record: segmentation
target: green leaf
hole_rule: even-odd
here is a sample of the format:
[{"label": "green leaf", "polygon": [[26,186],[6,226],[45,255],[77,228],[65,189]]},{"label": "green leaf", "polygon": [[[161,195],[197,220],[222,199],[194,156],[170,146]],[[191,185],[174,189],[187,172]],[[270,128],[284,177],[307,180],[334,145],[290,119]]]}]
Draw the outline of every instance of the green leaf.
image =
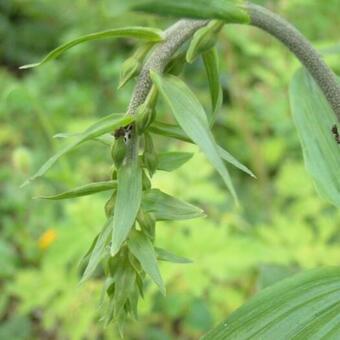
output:
[{"label": "green leaf", "polygon": [[217,149],[220,156],[223,160],[231,164],[240,170],[254,178],[256,178],[255,174],[248,168],[240,162],[231,154],[226,150],[221,147],[222,146],[217,146]]},{"label": "green leaf", "polygon": [[124,28],[120,28],[103,31],[85,35],[65,43],[53,50],[44,57],[40,62],[32,64],[25,65],[20,67],[20,69],[26,69],[36,67],[41,65],[45,63],[58,57],[67,50],[77,45],[88,41],[111,38],[133,38],[150,41],[162,41],[164,38],[164,33],[160,30],[155,28],[141,27],[126,27]]},{"label": "green leaf", "polygon": [[[114,144],[115,140],[114,136],[113,136],[109,133],[107,133],[103,135],[95,138],[93,140],[97,141],[103,144],[108,146],[112,146]],[[53,138],[62,139],[72,138],[77,137],[83,133],[58,133],[53,136]]]},{"label": "green leaf", "polygon": [[192,143],[191,139],[187,136],[181,128],[177,125],[170,124],[156,121],[155,123],[154,121],[150,127],[150,132],[155,134],[180,140],[186,142]]},{"label": "green leaf", "polygon": [[72,142],[66,145],[46,162],[40,168],[37,172],[22,185],[22,187],[28,184],[32,181],[44,175],[57,161],[61,157],[73,149],[77,146],[84,142],[98,137],[106,133],[111,132],[123,126],[126,126],[134,121],[135,117],[128,115],[116,114],[112,114],[99,120],[88,128],[83,132],[76,137]]},{"label": "green leaf", "polygon": [[118,169],[117,178],[118,186],[116,200],[114,210],[112,239],[111,254],[113,256],[118,252],[122,244],[126,239],[132,227],[135,222],[142,198],[142,170],[138,163],[138,157],[129,160]]},{"label": "green leaf", "polygon": [[[177,139],[185,142],[194,143],[190,139],[185,133],[178,125],[174,125],[166,123],[158,122],[154,122],[150,128],[150,132],[160,135]],[[217,149],[219,154],[221,158],[252,177],[257,178],[251,170],[241,163],[232,155],[227,151],[220,146],[217,145]]]},{"label": "green leaf", "polygon": [[294,122],[297,129],[302,147],[305,164],[307,170],[313,179],[318,192],[322,197],[336,206],[340,208],[340,149],[332,132],[332,128],[337,120],[332,110],[318,86],[306,70],[299,70],[293,78],[290,89],[290,99]]},{"label": "green leaf", "polygon": [[155,249],[157,256],[158,260],[181,264],[186,264],[191,263],[193,262],[189,259],[175,255],[161,248],[156,247]]},{"label": "green leaf", "polygon": [[111,190],[117,187],[117,182],[112,180],[113,181],[108,181],[98,182],[87,184],[73,189],[59,194],[46,196],[42,196],[34,197],[37,199],[58,200],[67,199],[78,197],[85,196],[100,192]]},{"label": "green leaf", "polygon": [[193,153],[183,152],[164,152],[158,154],[158,164],[157,169],[159,170],[171,172],[179,168],[193,157]]},{"label": "green leaf", "polygon": [[[91,246],[92,250],[91,254],[89,258],[88,264],[85,270],[81,279],[80,283],[82,283],[89,279],[92,276],[98,265],[102,259],[105,253],[106,246],[108,245],[109,237],[111,233],[111,222],[112,218],[107,221],[97,239],[96,241],[95,239],[95,244]],[[87,257],[90,255],[88,254],[85,256]]]},{"label": "green leaf", "polygon": [[259,339],[263,340],[280,339],[340,339],[340,269],[335,267],[312,270],[292,276],[263,290],[247,303],[233,313],[222,323],[207,334],[201,339],[208,340],[231,339],[235,340],[248,339]]},{"label": "green leaf", "polygon": [[202,54],[202,56],[209,84],[211,100],[212,104],[212,114],[208,118],[211,127],[216,119],[216,114],[220,108],[223,100],[222,89],[220,82],[219,71],[219,63],[218,54],[216,48],[214,48]]},{"label": "green leaf", "polygon": [[163,295],[167,294],[166,293],[165,288],[158,266],[157,262],[156,255],[153,245],[149,239],[141,232],[137,231],[134,231],[129,238],[128,245],[129,249],[133,255],[137,258],[144,270],[152,279],[159,288]]},{"label": "green leaf", "polygon": [[151,75],[152,79],[158,88],[163,97],[169,106],[177,121],[186,134],[196,143],[205,154],[210,162],[220,174],[233,197],[236,203],[238,204],[237,196],[228,171],[219,154],[217,149],[217,145],[209,128],[209,124],[204,109],[195,96],[183,81],[174,76],[162,77],[155,72],[151,71]]},{"label": "green leaf", "polygon": [[142,207],[144,211],[148,213],[152,213],[157,220],[183,220],[196,218],[205,216],[203,210],[169,195],[168,195],[157,189],[153,189],[144,193],[142,203]]},{"label": "green leaf", "polygon": [[[150,128],[150,132],[159,135],[177,139],[185,142],[194,143],[190,139],[178,125],[174,125],[166,123],[158,122],[154,122]],[[257,178],[251,170],[241,163],[232,155],[227,151],[220,146],[217,145],[217,150],[221,158],[252,177]]]},{"label": "green leaf", "polygon": [[182,1],[174,0],[138,0],[130,1],[133,5],[130,7],[134,10],[147,12],[167,16],[171,15],[179,18],[187,17],[207,19],[220,19],[229,23],[248,23],[250,20],[248,13],[239,5],[241,1],[229,0],[180,0]]}]

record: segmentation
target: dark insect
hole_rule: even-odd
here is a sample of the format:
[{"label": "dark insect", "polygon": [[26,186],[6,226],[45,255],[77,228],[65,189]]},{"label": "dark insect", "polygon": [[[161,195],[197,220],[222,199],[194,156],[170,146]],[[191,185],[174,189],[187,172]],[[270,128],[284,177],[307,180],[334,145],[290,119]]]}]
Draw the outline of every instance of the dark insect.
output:
[{"label": "dark insect", "polygon": [[130,125],[117,129],[114,133],[114,137],[117,139],[123,137],[124,139],[125,144],[129,143],[128,142],[131,138],[132,131],[133,127],[132,125]]},{"label": "dark insect", "polygon": [[125,131],[124,127],[118,129],[114,132],[114,136],[116,140],[117,139],[121,137],[124,137],[125,135]]},{"label": "dark insect", "polygon": [[331,128],[333,129],[331,130],[334,136],[337,143],[340,144],[340,135],[336,124],[333,124],[335,125]]}]

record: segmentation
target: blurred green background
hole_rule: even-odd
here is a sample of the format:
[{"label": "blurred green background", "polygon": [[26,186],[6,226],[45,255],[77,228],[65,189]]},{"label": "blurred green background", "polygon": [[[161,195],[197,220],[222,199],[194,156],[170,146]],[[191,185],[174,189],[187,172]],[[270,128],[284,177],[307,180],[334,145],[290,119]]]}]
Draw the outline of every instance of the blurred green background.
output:
[{"label": "blurred green background", "polygon": [[[59,59],[34,70],[19,71],[18,66],[36,61],[59,44],[79,35],[124,25],[142,25],[167,27],[173,20],[123,12],[123,0],[0,0],[0,149],[0,339],[118,339],[114,324],[105,329],[100,322],[99,304],[102,282],[101,274],[83,286],[78,286],[79,274],[78,262],[105,221],[103,206],[109,194],[99,194],[70,201],[52,202],[32,200],[33,196],[58,192],[77,185],[109,178],[111,165],[109,148],[91,141],[64,158],[50,171],[47,177],[24,189],[19,188],[20,184],[60,146],[61,142],[52,138],[55,133],[79,131],[98,118],[113,112],[125,112],[133,87],[133,81],[124,89],[117,91],[121,63],[133,52],[136,42],[127,40],[108,40],[84,44],[71,50]],[[292,75],[299,65],[283,46],[255,28],[228,25],[222,33],[218,47],[221,58],[224,105],[214,130],[217,140],[258,175],[257,181],[230,168],[243,207],[239,210],[235,207],[223,184],[206,160],[193,146],[159,137],[157,144],[160,150],[180,150],[197,152],[192,160],[174,173],[157,173],[153,186],[204,208],[208,218],[174,223],[160,223],[157,228],[157,245],[194,260],[190,265],[160,264],[167,286],[168,296],[163,298],[152,284],[148,285],[145,300],[140,303],[140,321],[130,323],[126,330],[126,339],[196,339],[263,287],[296,271],[324,265],[338,265],[340,257],[340,212],[319,198],[303,165],[302,154],[290,115],[287,88]],[[325,55],[327,63],[340,75],[339,40],[339,0],[264,0],[258,2],[278,12],[295,24]],[[209,109],[209,93],[202,64],[198,62],[186,68],[184,76],[205,106]],[[165,120],[169,119],[168,112],[160,112]]]}]

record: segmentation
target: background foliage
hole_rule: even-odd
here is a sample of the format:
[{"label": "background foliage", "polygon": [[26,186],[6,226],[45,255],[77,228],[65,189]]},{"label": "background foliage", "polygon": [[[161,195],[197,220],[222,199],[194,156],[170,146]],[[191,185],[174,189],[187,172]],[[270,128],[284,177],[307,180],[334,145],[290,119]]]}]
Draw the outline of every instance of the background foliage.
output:
[{"label": "background foliage", "polygon": [[[117,335],[113,326],[103,329],[99,321],[98,305],[102,284],[100,271],[95,279],[79,287],[79,261],[105,220],[103,206],[108,197],[105,193],[72,201],[54,202],[31,200],[35,196],[55,192],[89,182],[108,179],[111,164],[109,149],[96,143],[88,143],[63,159],[52,169],[46,178],[23,190],[18,187],[34,170],[58,148],[58,143],[50,136],[61,131],[78,131],[96,119],[112,112],[125,112],[134,82],[117,92],[121,64],[132,52],[135,45],[131,41],[123,40],[94,42],[74,48],[58,60],[35,70],[18,71],[18,66],[37,61],[51,49],[75,36],[129,24],[165,27],[172,22],[149,16],[122,13],[122,1],[95,1],[2,0],[0,4],[0,163],[0,233],[0,339],[75,339],[92,338],[115,339]],[[194,339],[216,324],[261,288],[304,268],[338,264],[340,212],[319,198],[303,166],[302,153],[290,114],[287,91],[289,81],[298,64],[288,52],[270,37],[253,28],[230,25],[223,30],[218,47],[221,58],[224,104],[214,131],[216,139],[256,173],[259,179],[255,180],[231,168],[242,206],[241,210],[237,209],[222,183],[204,157],[192,146],[159,137],[158,147],[164,150],[195,151],[195,157],[175,173],[157,173],[154,184],[164,191],[202,207],[209,217],[187,222],[161,223],[157,230],[157,245],[192,259],[194,264],[184,265],[162,264],[161,268],[167,287],[167,298],[162,297],[151,283],[140,307],[140,320],[129,325],[126,335],[127,339]],[[280,13],[291,21],[325,54],[327,61],[339,75],[340,63],[335,47],[338,37],[339,19],[336,10],[339,1],[297,0],[257,1]],[[209,106],[209,93],[201,61],[185,69],[184,76],[204,104]]]}]

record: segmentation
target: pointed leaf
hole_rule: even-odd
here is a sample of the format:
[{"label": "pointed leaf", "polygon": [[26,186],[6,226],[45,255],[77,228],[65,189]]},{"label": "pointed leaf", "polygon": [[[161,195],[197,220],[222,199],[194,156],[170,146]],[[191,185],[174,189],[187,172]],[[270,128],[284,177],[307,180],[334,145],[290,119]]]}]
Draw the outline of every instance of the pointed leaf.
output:
[{"label": "pointed leaf", "polygon": [[163,77],[152,71],[151,74],[152,79],[158,88],[160,92],[169,106],[178,123],[184,131],[200,148],[203,151],[210,162],[220,174],[225,183],[237,204],[238,202],[237,196],[228,171],[219,154],[217,149],[217,145],[211,132],[205,112],[203,108],[195,96],[183,81],[174,76]]},{"label": "pointed leaf", "polygon": [[152,279],[159,288],[163,295],[165,295],[165,288],[158,266],[157,262],[156,255],[153,245],[149,239],[141,232],[137,231],[134,231],[129,238],[128,243],[128,247],[131,252],[138,260],[141,264],[144,270]]},{"label": "pointed leaf", "polygon": [[37,199],[58,200],[85,196],[100,192],[111,190],[117,187],[117,182],[112,180],[113,181],[96,182],[81,186],[65,192],[59,194],[47,196],[43,196],[35,197]]},{"label": "pointed leaf", "polygon": [[122,244],[126,239],[136,219],[138,211],[140,207],[142,196],[142,170],[138,163],[138,158],[130,160],[119,168],[117,176],[118,187],[115,206],[114,210],[111,255],[114,256],[119,250]]},{"label": "pointed leaf", "polygon": [[186,264],[191,263],[193,262],[189,259],[175,255],[161,248],[156,247],[155,249],[157,256],[158,260],[181,264]]},{"label": "pointed leaf", "polygon": [[205,216],[203,210],[169,195],[168,195],[157,189],[153,189],[146,192],[143,196],[142,207],[145,212],[152,213],[157,220],[183,220],[196,218]]},{"label": "pointed leaf", "polygon": [[131,1],[133,10],[143,11],[167,16],[171,15],[179,18],[187,17],[209,19],[216,18],[230,23],[234,22],[239,23],[247,23],[250,21],[249,16],[246,11],[239,6],[240,1],[230,0],[180,0],[182,1],[174,0],[139,0]]},{"label": "pointed leaf", "polygon": [[219,71],[219,61],[217,52],[216,48],[214,48],[202,54],[202,56],[209,84],[211,98],[212,106],[212,114],[208,117],[210,125],[214,123],[216,119],[216,113],[220,108],[222,104],[223,98],[222,93],[222,89],[219,76],[220,72]]},{"label": "pointed leaf", "polygon": [[226,150],[222,148],[222,147],[218,145],[217,148],[219,154],[222,159],[230,164],[231,164],[240,170],[254,178],[256,178],[255,174],[248,168],[240,162],[231,154]]},{"label": "pointed leaf", "polygon": [[22,186],[24,186],[28,184],[32,181],[44,175],[57,161],[61,157],[73,149],[77,146],[84,142],[98,137],[106,133],[114,131],[120,127],[125,126],[133,122],[135,117],[128,115],[123,116],[120,114],[113,114],[108,116],[101,119],[92,125],[82,133],[75,138],[72,142],[66,145],[53,156],[45,163],[42,165],[35,175],[28,179]]},{"label": "pointed leaf", "polygon": [[[193,142],[190,139],[178,125],[174,125],[160,122],[154,122],[150,128],[150,132],[155,134],[164,136],[177,139],[183,141],[191,143]],[[251,170],[241,163],[232,155],[227,151],[220,146],[217,145],[217,150],[221,158],[252,177],[257,178]]]},{"label": "pointed leaf", "polygon": [[90,256],[88,264],[85,270],[81,279],[80,283],[82,283],[89,279],[92,276],[98,265],[102,259],[105,253],[105,249],[108,244],[109,239],[111,232],[111,219],[109,219],[104,226],[96,241]]},{"label": "pointed leaf", "polygon": [[[107,133],[103,135],[95,138],[93,140],[100,142],[105,145],[111,146],[114,144],[115,140],[114,136],[108,133]],[[53,138],[64,139],[70,138],[77,137],[83,133],[58,133],[53,136]]]},{"label": "pointed leaf", "polygon": [[229,316],[226,320],[207,334],[201,339],[208,340],[236,339],[234,340],[250,339],[340,339],[340,269],[335,267],[312,270],[298,274],[264,289],[248,302]]},{"label": "pointed leaf", "polygon": [[158,165],[156,169],[170,172],[176,170],[188,161],[193,157],[193,153],[183,152],[164,152],[158,154]]},{"label": "pointed leaf", "polygon": [[332,128],[337,121],[335,116],[332,110],[318,86],[306,70],[299,70],[294,77],[290,89],[290,97],[294,123],[297,129],[302,146],[306,169],[312,177],[318,192],[322,197],[336,206],[340,208],[340,149],[332,132]]},{"label": "pointed leaf", "polygon": [[88,41],[111,38],[134,38],[151,41],[160,41],[164,39],[164,35],[162,31],[158,29],[154,28],[140,27],[127,27],[123,28],[112,29],[108,30],[85,35],[63,44],[52,51],[43,58],[40,62],[32,64],[25,65],[20,67],[20,69],[26,69],[36,67],[41,65],[45,63],[58,57],[67,50],[77,45]]}]

